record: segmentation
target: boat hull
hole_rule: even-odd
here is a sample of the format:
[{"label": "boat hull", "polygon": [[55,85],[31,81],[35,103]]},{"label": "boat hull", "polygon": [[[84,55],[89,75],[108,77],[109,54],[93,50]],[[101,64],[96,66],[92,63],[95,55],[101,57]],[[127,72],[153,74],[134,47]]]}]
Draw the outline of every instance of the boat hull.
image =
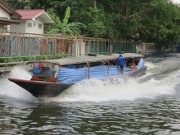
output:
[{"label": "boat hull", "polygon": [[39,81],[25,80],[21,79],[9,78],[10,81],[15,83],[26,90],[34,96],[37,97],[54,97],[58,95],[68,88],[74,84],[68,84],[56,82],[47,82]]}]

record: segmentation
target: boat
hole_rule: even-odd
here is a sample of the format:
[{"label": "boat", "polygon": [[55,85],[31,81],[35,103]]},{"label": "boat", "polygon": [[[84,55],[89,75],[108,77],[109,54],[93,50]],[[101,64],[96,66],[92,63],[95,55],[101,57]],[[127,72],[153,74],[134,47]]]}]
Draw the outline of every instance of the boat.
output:
[{"label": "boat", "polygon": [[[147,67],[144,63],[143,56],[139,54],[131,53],[124,53],[121,55],[125,58],[126,64],[126,65],[123,70],[123,72],[120,72],[120,70],[117,65],[117,59],[119,55],[120,54],[103,55],[89,56],[75,57],[53,60],[48,60],[28,62],[27,64],[30,68],[30,70],[29,70],[32,74],[32,78],[29,80],[13,78],[7,78],[12,82],[13,82],[26,90],[34,96],[37,97],[54,97],[60,94],[65,90],[69,88],[73,85],[83,80],[88,79],[96,78],[97,79],[103,80],[120,77],[122,78],[124,75],[129,76],[140,76],[146,73]],[[132,61],[135,62],[135,67],[133,70],[130,65],[131,65]]]}]

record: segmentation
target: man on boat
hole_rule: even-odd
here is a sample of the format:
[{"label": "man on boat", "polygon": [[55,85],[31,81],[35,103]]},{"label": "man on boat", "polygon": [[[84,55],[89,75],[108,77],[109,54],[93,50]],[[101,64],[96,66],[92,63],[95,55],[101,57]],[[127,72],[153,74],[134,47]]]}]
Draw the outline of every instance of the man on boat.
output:
[{"label": "man on boat", "polygon": [[126,62],[124,57],[122,55],[119,55],[118,59],[117,57],[117,63],[120,69],[122,74],[123,74],[123,69]]},{"label": "man on boat", "polygon": [[131,63],[130,67],[132,70],[136,69],[136,66],[135,59],[132,59],[132,63]]}]

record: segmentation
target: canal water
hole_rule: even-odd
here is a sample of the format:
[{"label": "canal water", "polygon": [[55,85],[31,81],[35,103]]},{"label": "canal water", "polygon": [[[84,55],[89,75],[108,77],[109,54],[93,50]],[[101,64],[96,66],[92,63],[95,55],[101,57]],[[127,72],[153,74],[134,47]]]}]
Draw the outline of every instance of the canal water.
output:
[{"label": "canal water", "polygon": [[[146,64],[148,67],[147,74],[137,79],[131,78],[124,80],[115,80],[112,82],[104,82],[96,80],[83,81],[64,92],[63,94],[55,98],[45,98],[37,99],[21,88],[12,83],[7,80],[8,76],[5,76],[0,79],[0,134],[36,134],[40,135],[51,134],[64,134],[83,134],[92,135],[99,134],[130,135],[147,135],[151,134],[156,135],[180,135],[180,57],[150,57],[146,59]],[[11,72],[10,76],[27,79],[30,79],[30,74],[25,71],[22,67],[15,67]]]}]

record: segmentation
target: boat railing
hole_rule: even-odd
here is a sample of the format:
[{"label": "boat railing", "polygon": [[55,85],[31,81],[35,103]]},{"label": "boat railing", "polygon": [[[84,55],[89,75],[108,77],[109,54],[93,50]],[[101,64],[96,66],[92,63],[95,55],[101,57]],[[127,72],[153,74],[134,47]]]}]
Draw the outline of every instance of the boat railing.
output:
[{"label": "boat railing", "polygon": [[[107,71],[104,72],[106,72],[106,76],[109,76],[110,65],[110,61],[106,59],[103,59],[101,62],[103,63],[100,65],[106,65],[107,63]],[[90,62],[86,61],[87,71],[87,76],[88,80],[90,77],[90,69],[91,65]]]}]

